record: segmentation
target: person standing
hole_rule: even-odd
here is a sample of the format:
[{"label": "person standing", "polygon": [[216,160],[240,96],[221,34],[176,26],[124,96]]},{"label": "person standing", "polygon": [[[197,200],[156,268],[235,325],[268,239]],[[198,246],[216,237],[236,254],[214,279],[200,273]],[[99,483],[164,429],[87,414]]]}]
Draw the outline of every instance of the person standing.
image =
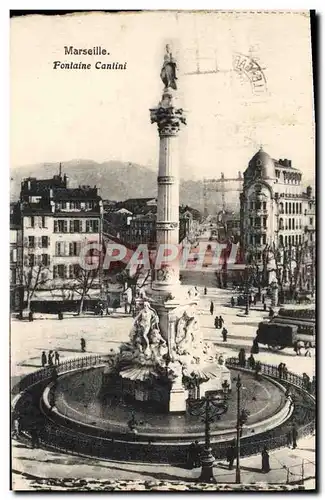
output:
[{"label": "person standing", "polygon": [[84,338],[82,338],[80,339],[81,351],[84,352],[86,351],[86,342]]},{"label": "person standing", "polygon": [[234,297],[231,297],[231,306],[234,307],[235,305],[235,301]]},{"label": "person standing", "polygon": [[224,320],[222,316],[220,314],[219,319],[219,328],[222,328],[224,324]]},{"label": "person standing", "polygon": [[54,356],[55,365],[59,365],[60,363],[60,355],[58,351],[55,351]]},{"label": "person standing", "polygon": [[253,370],[255,369],[255,365],[256,365],[255,359],[253,355],[252,353],[248,359],[248,366]]},{"label": "person standing", "polygon": [[253,341],[252,347],[251,349],[251,353],[254,354],[258,354],[259,352],[259,347],[257,339],[257,337],[255,337]]},{"label": "person standing", "polygon": [[236,442],[237,441],[233,440],[230,446],[227,451],[227,461],[229,465],[228,466],[229,470],[232,470],[233,468],[234,461],[236,457]]},{"label": "person standing", "polygon": [[262,453],[262,471],[263,473],[267,473],[270,472],[271,468],[270,470],[269,455],[269,454],[266,446],[264,446]]},{"label": "person standing", "polygon": [[207,295],[207,287],[204,287],[204,295]]},{"label": "person standing", "polygon": [[214,304],[212,300],[210,303],[210,314],[213,315],[214,311]]},{"label": "person standing", "polygon": [[42,367],[45,367],[46,365],[47,359],[45,351],[43,351],[41,357],[41,361]]},{"label": "person standing", "polygon": [[297,443],[298,433],[296,425],[294,424],[292,428],[292,439],[293,449],[296,449],[297,447]]},{"label": "person standing", "polygon": [[280,363],[278,366],[278,370],[279,378],[282,379],[283,377],[283,363]]},{"label": "person standing", "polygon": [[227,338],[228,332],[226,328],[224,327],[222,330],[222,332],[223,342],[227,342]]},{"label": "person standing", "polygon": [[219,320],[218,316],[216,316],[214,321],[214,325],[216,329],[219,329]]},{"label": "person standing", "polygon": [[48,354],[48,364],[49,366],[53,366],[53,352],[51,349]]}]

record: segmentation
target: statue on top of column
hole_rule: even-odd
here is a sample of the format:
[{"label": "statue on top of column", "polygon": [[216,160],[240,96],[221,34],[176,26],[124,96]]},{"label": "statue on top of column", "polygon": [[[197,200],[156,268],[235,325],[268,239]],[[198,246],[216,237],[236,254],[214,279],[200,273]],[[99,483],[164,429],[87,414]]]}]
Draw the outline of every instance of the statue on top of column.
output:
[{"label": "statue on top of column", "polygon": [[166,52],[164,56],[164,62],[161,71],[160,76],[164,84],[166,89],[171,88],[177,90],[176,80],[177,80],[176,72],[177,70],[177,65],[176,61],[173,57],[171,51],[170,45],[166,45]]}]

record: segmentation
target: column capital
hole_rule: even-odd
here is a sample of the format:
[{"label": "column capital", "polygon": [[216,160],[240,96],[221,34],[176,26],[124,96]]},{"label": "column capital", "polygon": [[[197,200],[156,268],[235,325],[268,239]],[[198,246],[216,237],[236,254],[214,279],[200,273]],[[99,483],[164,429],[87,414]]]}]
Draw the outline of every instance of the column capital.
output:
[{"label": "column capital", "polygon": [[159,134],[160,137],[171,136],[177,136],[180,129],[181,124],[186,125],[186,119],[184,111],[182,108],[176,108],[173,106],[167,107],[159,106],[150,110],[151,123],[157,123]]}]

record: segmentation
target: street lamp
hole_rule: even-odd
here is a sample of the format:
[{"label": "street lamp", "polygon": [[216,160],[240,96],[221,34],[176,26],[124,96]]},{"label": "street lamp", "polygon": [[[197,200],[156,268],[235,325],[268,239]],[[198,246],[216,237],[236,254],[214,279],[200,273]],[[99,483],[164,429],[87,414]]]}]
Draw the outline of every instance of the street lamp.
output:
[{"label": "street lamp", "polygon": [[205,397],[194,400],[189,400],[189,411],[192,416],[200,416],[205,425],[205,443],[203,452],[201,455],[201,461],[202,467],[201,474],[198,480],[201,482],[210,483],[216,483],[216,480],[213,474],[213,467],[215,459],[212,453],[211,445],[210,426],[216,418],[218,421],[222,415],[227,412],[228,408],[227,401],[229,390],[229,384],[226,380],[222,385],[222,391],[217,394],[215,393],[206,393]]},{"label": "street lamp", "polygon": [[236,383],[237,397],[237,411],[236,434],[236,438],[237,436],[236,443],[236,482],[238,485],[241,481],[240,472],[240,439],[242,435],[243,425],[247,422],[248,416],[248,411],[240,408],[241,404],[241,392],[242,384],[240,374],[235,378]]}]

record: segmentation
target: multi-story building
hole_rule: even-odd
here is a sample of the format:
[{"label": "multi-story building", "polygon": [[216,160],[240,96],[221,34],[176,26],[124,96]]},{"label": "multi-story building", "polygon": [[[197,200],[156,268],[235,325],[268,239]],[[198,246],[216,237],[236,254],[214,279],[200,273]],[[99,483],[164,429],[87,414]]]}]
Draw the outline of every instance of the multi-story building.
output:
[{"label": "multi-story building", "polygon": [[20,208],[19,203],[12,203],[10,206],[10,309],[14,311],[19,311],[22,307],[23,296],[22,277],[23,248],[22,241],[22,230]]},{"label": "multi-story building", "polygon": [[301,171],[293,167],[291,160],[283,159],[277,160],[273,159],[261,148],[250,161],[244,175],[243,191],[241,195],[241,240],[244,250],[248,252],[253,250],[257,262],[262,263],[264,248],[290,249],[290,257],[294,266],[298,265],[298,249],[303,249],[303,267],[306,267],[315,244],[315,199],[312,193],[312,188],[308,187],[305,193],[302,184],[302,175]]},{"label": "multi-story building", "polygon": [[[52,179],[39,180],[34,178],[29,178],[23,181],[21,187],[20,201],[23,239],[23,271],[25,294],[25,301],[60,300],[82,295],[82,287],[87,288],[80,260],[80,253],[83,245],[89,242],[101,242],[102,222],[102,201],[96,187],[82,186],[75,188],[68,188],[68,177],[56,174]],[[98,288],[98,279],[93,279],[91,288]],[[89,289],[85,295],[91,294]]]}]

